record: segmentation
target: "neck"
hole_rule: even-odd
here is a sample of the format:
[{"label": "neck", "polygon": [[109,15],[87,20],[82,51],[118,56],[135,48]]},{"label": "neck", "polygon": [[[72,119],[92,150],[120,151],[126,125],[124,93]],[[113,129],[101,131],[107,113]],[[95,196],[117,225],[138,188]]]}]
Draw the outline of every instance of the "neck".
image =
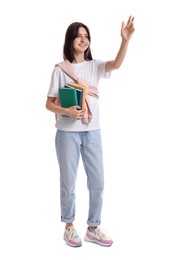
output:
[{"label": "neck", "polygon": [[81,63],[85,61],[84,56],[85,55],[82,55],[78,56],[80,55],[76,56],[75,54],[74,59],[72,63]]}]

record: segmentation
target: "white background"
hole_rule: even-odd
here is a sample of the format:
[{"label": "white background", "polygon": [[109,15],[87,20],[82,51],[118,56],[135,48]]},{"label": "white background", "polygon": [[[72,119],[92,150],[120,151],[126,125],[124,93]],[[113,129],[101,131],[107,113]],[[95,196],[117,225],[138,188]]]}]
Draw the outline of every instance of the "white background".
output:
[{"label": "white background", "polygon": [[[173,13],[172,0],[149,0],[143,1],[131,0],[83,1],[76,0],[60,1],[56,0],[42,1],[37,0],[21,1],[3,0],[0,5],[0,120],[0,151],[1,155],[0,170],[0,256],[1,260],[12,259],[24,260],[87,259],[103,258],[122,260],[134,259],[135,260],[174,259],[174,183],[173,179],[174,171],[174,83],[173,74],[174,62]],[[64,224],[60,222],[59,185],[59,177],[58,166],[54,147],[55,127],[54,115],[45,108],[46,97],[50,82],[51,74],[55,64],[62,60],[62,52],[65,30],[71,22],[80,21],[88,25],[90,29],[92,40],[91,46],[93,57],[104,60],[115,58],[121,42],[120,31],[122,20],[127,21],[129,15],[133,15],[135,19],[135,32],[131,40],[126,58],[121,68],[113,72],[111,78],[100,82],[100,98],[101,120],[104,152],[105,184],[104,202],[101,226],[109,232],[114,241],[113,247],[107,248],[84,242],[82,247],[77,249],[66,246],[63,240]],[[83,240],[85,233],[88,208],[88,194],[84,170],[80,162],[76,191],[77,199],[76,217],[75,226]]]}]

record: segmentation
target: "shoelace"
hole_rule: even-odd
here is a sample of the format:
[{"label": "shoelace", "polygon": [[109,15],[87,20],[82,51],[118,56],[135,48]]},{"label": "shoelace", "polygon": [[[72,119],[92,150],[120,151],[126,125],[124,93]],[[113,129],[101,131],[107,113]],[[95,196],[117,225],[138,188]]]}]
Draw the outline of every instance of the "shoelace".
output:
[{"label": "shoelace", "polygon": [[74,227],[70,227],[66,230],[68,231],[68,235],[69,239],[77,238],[78,236],[78,235]]},{"label": "shoelace", "polygon": [[109,238],[106,231],[100,228],[97,228],[96,231],[96,235],[97,239],[104,239]]}]

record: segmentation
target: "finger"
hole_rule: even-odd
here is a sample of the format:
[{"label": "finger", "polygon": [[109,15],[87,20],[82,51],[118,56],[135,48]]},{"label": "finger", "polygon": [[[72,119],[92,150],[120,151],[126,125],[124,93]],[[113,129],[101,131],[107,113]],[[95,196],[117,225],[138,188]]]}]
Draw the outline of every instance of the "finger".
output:
[{"label": "finger", "polygon": [[74,108],[79,110],[80,109],[81,111],[81,107],[79,106],[73,106]]},{"label": "finger", "polygon": [[82,115],[78,115],[77,118],[78,120],[82,119]]},{"label": "finger", "polygon": [[82,117],[84,113],[85,112],[81,111],[79,112],[78,110],[78,116],[81,116]]},{"label": "finger", "polygon": [[123,20],[121,27],[122,31],[125,27],[125,24]]},{"label": "finger", "polygon": [[127,24],[127,26],[130,26],[134,20],[134,17],[133,16],[129,16]]},{"label": "finger", "polygon": [[134,31],[134,18],[133,16],[130,27],[132,31],[133,29]]},{"label": "finger", "polygon": [[131,16],[130,15],[127,21],[127,25],[126,23],[127,27],[130,23],[131,21]]},{"label": "finger", "polygon": [[132,17],[131,21],[131,25],[134,25],[134,17]]}]

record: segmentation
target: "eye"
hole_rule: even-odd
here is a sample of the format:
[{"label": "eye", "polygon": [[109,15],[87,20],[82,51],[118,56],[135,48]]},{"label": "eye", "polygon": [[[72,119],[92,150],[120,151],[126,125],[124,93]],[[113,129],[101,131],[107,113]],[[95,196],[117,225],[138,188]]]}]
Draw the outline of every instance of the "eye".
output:
[{"label": "eye", "polygon": [[76,38],[79,38],[84,37],[88,39],[89,39],[89,35],[88,34],[83,36],[84,35],[78,34],[77,34]]}]

